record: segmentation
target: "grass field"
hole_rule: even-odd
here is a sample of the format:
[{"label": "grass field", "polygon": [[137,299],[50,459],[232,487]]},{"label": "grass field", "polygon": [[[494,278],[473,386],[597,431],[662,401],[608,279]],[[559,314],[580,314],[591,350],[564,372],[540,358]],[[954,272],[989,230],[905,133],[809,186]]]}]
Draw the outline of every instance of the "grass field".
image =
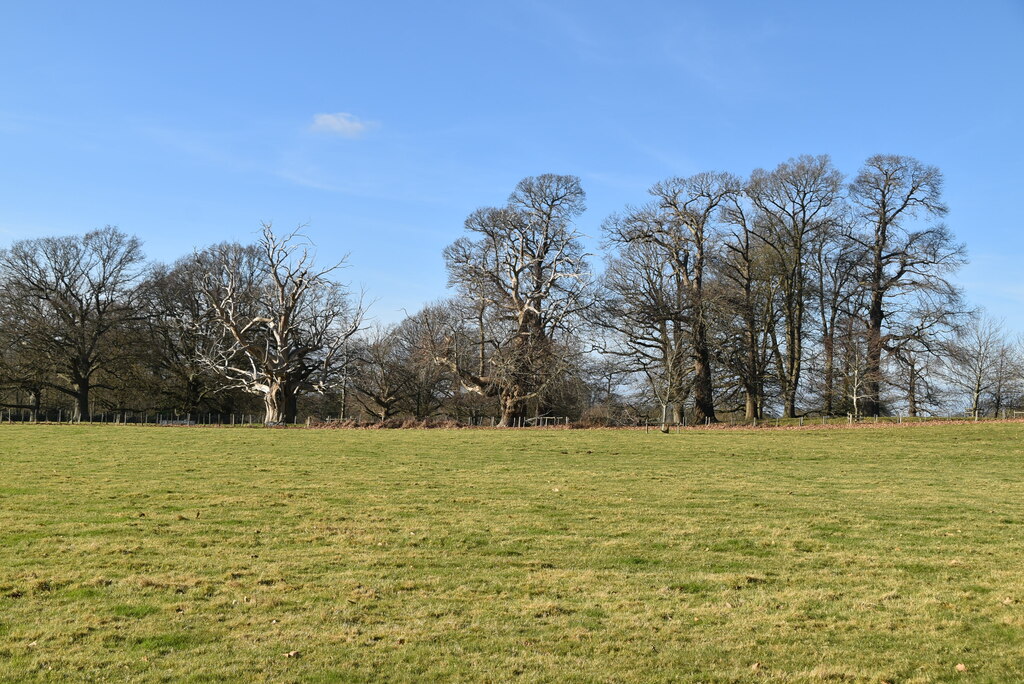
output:
[{"label": "grass field", "polygon": [[1006,682],[1024,680],[1024,426],[1019,423],[844,430],[692,431],[668,435],[626,431],[341,431],[89,426],[0,426],[0,678],[5,680],[368,681],[937,681]]}]

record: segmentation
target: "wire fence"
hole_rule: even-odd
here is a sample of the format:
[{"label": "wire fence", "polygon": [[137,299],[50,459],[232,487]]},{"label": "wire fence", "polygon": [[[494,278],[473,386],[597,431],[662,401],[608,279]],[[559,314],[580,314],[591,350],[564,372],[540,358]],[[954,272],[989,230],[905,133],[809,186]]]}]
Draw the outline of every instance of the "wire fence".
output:
[{"label": "wire fence", "polygon": [[[1001,410],[998,415],[976,415],[969,412],[922,416],[903,415],[860,417],[849,415],[810,415],[792,418],[772,417],[750,419],[734,414],[722,415],[716,423],[708,420],[696,424],[691,420],[663,424],[660,420],[649,418],[627,424],[595,424],[589,421],[574,421],[568,416],[515,417],[505,428],[606,427],[680,430],[704,427],[787,428],[797,427],[948,422],[994,422],[1024,419],[1024,410]],[[35,410],[24,408],[0,408],[0,424],[106,424],[115,425],[252,427],[265,425],[262,413],[225,413],[207,412],[185,413],[119,410],[98,412],[85,419],[79,419],[70,411],[61,409]],[[499,417],[479,415],[461,418],[445,415],[432,418],[434,422],[455,424],[467,427],[499,427]],[[311,425],[348,423],[361,427],[372,425],[374,421],[355,421],[337,416],[304,420],[293,425]],[[404,425],[415,426],[417,421],[408,419]],[[395,423],[402,427],[404,420],[398,419]]]},{"label": "wire fence", "polygon": [[80,418],[70,411],[61,409],[35,410],[23,409],[0,409],[0,423],[93,424],[173,426],[178,425],[213,425],[224,426],[233,425],[246,426],[263,425],[262,414],[250,413],[223,413],[203,412],[179,414],[175,413],[132,411],[127,410],[96,412],[87,418]]}]

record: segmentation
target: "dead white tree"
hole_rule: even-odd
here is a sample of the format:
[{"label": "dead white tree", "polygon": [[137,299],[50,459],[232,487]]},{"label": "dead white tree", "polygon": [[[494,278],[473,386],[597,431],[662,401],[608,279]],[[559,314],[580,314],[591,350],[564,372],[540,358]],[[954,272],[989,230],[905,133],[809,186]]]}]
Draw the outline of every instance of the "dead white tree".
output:
[{"label": "dead white tree", "polygon": [[220,244],[193,255],[198,284],[220,338],[197,351],[203,362],[218,373],[228,387],[239,388],[264,398],[266,424],[295,421],[297,398],[302,391],[322,392],[340,382],[345,344],[360,328],[366,311],[362,296],[354,301],[347,289],[329,276],[345,266],[347,257],[327,267],[317,267],[311,244],[297,229],[283,236],[275,235],[270,224],[264,223],[259,241],[250,247],[234,243]]},{"label": "dead white tree", "polygon": [[480,321],[491,320],[490,353],[482,365],[469,369],[463,363],[455,336],[436,358],[454,372],[468,391],[501,399],[501,426],[521,423],[526,417],[528,402],[537,398],[568,369],[565,342],[587,303],[589,277],[585,251],[572,221],[584,211],[585,194],[577,177],[548,174],[522,179],[504,207],[479,209],[467,218],[464,228],[476,238],[461,237],[443,251],[451,285],[457,288],[464,302],[480,309]]}]

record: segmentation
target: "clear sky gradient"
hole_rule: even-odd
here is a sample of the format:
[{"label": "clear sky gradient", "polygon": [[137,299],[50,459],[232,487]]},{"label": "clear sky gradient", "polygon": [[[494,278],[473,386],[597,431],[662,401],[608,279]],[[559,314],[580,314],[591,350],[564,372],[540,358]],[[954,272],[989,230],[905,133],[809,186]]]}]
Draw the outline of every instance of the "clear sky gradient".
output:
[{"label": "clear sky gradient", "polygon": [[324,262],[351,253],[346,280],[367,286],[378,320],[391,321],[446,292],[441,249],[461,234],[463,220],[475,207],[502,203],[520,177],[548,172],[577,174],[588,194],[588,210],[579,223],[596,251],[603,219],[626,204],[644,202],[646,187],[669,176],[719,169],[743,175],[803,153],[828,153],[848,176],[874,153],[907,154],[940,167],[945,174],[949,226],[968,247],[971,263],[958,277],[972,301],[1024,332],[1024,220],[1018,205],[1024,185],[1024,2],[1017,0],[889,2],[407,2],[3,2],[0,8],[0,247],[18,238],[82,232],[111,223],[143,238],[150,258],[170,261],[212,241],[254,241],[261,220],[286,229],[305,222]]}]

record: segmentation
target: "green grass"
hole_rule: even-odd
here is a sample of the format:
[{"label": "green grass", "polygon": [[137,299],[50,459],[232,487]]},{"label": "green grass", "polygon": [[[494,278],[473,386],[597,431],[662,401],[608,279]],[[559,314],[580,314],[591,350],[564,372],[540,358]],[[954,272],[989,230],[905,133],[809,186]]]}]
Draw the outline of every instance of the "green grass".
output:
[{"label": "green grass", "polygon": [[842,430],[713,430],[663,434],[628,431],[342,431],[0,425],[0,678],[6,680],[227,681],[830,681],[1023,681],[1024,670],[1024,426],[1015,423]]}]

